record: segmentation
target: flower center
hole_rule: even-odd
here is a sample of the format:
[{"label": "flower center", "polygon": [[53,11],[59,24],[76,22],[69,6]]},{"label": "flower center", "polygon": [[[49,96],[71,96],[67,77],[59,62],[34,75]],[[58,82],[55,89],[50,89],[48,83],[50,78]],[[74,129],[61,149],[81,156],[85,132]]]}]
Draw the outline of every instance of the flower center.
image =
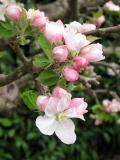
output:
[{"label": "flower center", "polygon": [[64,113],[62,111],[60,114],[59,112],[56,116],[56,119],[59,121],[65,120],[66,117]]}]

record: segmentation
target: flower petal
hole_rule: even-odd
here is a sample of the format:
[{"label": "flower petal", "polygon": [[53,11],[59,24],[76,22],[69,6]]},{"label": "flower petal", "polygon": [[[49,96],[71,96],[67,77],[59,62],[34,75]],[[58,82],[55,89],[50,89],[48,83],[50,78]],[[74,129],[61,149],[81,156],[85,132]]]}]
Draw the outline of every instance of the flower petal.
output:
[{"label": "flower petal", "polygon": [[46,135],[52,135],[54,133],[56,126],[56,122],[54,118],[49,118],[45,116],[44,117],[40,116],[38,116],[36,120],[36,125],[40,131],[42,133]]},{"label": "flower petal", "polygon": [[57,107],[57,112],[62,112],[67,109],[68,109],[69,105],[71,101],[71,94],[67,93],[68,94],[63,94],[62,98],[60,99],[58,104]]},{"label": "flower petal", "polygon": [[83,101],[80,105],[77,106],[79,107],[72,107],[68,109],[64,112],[67,117],[72,118],[79,118],[83,120],[85,120],[83,115],[89,111],[86,110],[87,106],[87,103]]},{"label": "flower petal", "polygon": [[52,117],[57,113],[57,107],[59,100],[58,98],[53,97],[52,96],[49,100],[45,109],[45,113],[47,115],[45,116]]},{"label": "flower petal", "polygon": [[74,129],[75,131],[75,127],[73,121],[69,119],[65,119],[67,120],[57,122],[57,126],[55,130],[55,132],[57,136],[63,143],[68,144],[73,144],[76,140],[76,135]]}]

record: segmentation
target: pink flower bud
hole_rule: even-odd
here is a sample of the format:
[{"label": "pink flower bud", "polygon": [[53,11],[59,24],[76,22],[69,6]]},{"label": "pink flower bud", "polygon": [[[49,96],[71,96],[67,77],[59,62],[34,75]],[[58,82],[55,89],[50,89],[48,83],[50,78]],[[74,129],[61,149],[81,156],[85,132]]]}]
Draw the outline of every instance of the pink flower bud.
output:
[{"label": "pink flower bud", "polygon": [[22,11],[21,8],[14,4],[10,4],[6,7],[5,14],[5,15],[13,21],[15,21],[13,22],[19,21],[21,14]]},{"label": "pink flower bud", "polygon": [[86,23],[82,25],[81,24],[80,31],[82,33],[84,33],[89,31],[97,29],[95,28],[97,27],[93,24]]},{"label": "pink flower bud", "polygon": [[49,100],[49,98],[50,97],[46,96],[40,95],[42,96],[38,96],[36,103],[40,111],[44,112],[46,107]]},{"label": "pink flower bud", "polygon": [[54,88],[54,89],[52,93],[52,96],[57,98],[61,98],[63,95],[68,94],[68,92],[62,88],[58,87]]},{"label": "pink flower bud", "polygon": [[108,113],[112,110],[110,110],[110,101],[106,99],[104,100],[103,100],[102,104],[103,104],[105,112],[109,112]]},{"label": "pink flower bud", "polygon": [[[46,24],[48,22],[48,17],[45,17],[45,15],[44,12],[40,12],[39,10],[37,10],[33,12],[33,15],[31,15],[30,19],[31,19],[32,26],[33,25],[41,30],[45,27]],[[30,12],[28,11],[28,12]],[[30,10],[31,11],[31,10]],[[28,14],[29,14],[29,13]]]},{"label": "pink flower bud", "polygon": [[42,30],[45,26],[48,21],[48,18],[46,17],[38,17],[40,18],[36,18],[33,22],[32,24],[39,29]]},{"label": "pink flower bud", "polygon": [[98,126],[103,123],[97,118],[96,118],[95,122],[95,126]]},{"label": "pink flower bud", "polygon": [[88,60],[86,58],[78,56],[76,56],[73,60],[73,65],[76,70],[79,70],[81,68],[85,68],[88,64]]},{"label": "pink flower bud", "polygon": [[96,44],[91,44],[83,48],[81,52],[81,57],[87,58],[86,59],[90,62],[95,62],[100,61],[106,58],[103,56],[103,54],[102,45],[98,43]]},{"label": "pink flower bud", "polygon": [[45,27],[44,32],[44,34],[46,38],[49,43],[54,44],[52,43],[56,44],[62,41],[63,37],[64,30],[64,26],[62,22],[63,21],[58,20],[57,22],[48,22]]},{"label": "pink flower bud", "polygon": [[109,100],[105,99],[104,99],[102,103],[104,104],[102,105],[106,107],[109,106],[110,102]]},{"label": "pink flower bud", "polygon": [[98,17],[94,17],[93,19],[93,23],[98,27],[100,27],[105,21],[105,16],[101,15],[103,16]]},{"label": "pink flower bud", "polygon": [[58,46],[54,48],[53,47],[52,54],[54,59],[59,62],[63,62],[67,59],[68,55],[68,50],[65,45],[60,45],[62,46]]},{"label": "pink flower bud", "polygon": [[78,80],[79,78],[79,74],[76,70],[71,67],[66,67],[63,72],[64,78],[68,81],[73,82]]},{"label": "pink flower bud", "polygon": [[[45,17],[45,16],[44,12],[38,11],[40,10],[37,10],[33,11],[33,12],[30,18],[33,23],[37,18],[44,17]],[[28,10],[28,12],[29,12],[29,11]]]}]

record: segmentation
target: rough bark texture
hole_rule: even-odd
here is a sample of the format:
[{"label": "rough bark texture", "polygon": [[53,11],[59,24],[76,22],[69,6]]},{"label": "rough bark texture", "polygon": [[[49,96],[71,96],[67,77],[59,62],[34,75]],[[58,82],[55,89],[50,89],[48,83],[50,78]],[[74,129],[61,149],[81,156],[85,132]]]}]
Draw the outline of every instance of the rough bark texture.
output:
[{"label": "rough bark texture", "polygon": [[19,89],[17,85],[15,84],[17,83],[12,82],[14,83],[12,83],[0,88],[0,113],[5,114],[10,114],[15,110],[19,103]]},{"label": "rough bark texture", "polygon": [[66,16],[69,10],[69,7],[68,0],[58,0],[54,2],[49,4],[43,5],[38,4],[37,7],[39,9],[45,12],[47,16],[51,19],[56,19],[61,18]]}]

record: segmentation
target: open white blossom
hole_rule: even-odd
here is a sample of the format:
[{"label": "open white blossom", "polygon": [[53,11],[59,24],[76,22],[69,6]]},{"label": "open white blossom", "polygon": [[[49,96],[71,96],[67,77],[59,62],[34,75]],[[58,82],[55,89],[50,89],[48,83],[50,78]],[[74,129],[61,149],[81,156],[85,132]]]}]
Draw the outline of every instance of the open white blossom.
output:
[{"label": "open white blossom", "polygon": [[87,103],[83,101],[85,100],[82,98],[74,99],[71,99],[71,94],[63,94],[63,96],[61,98],[51,97],[49,100],[45,109],[45,115],[43,116],[38,116],[36,120],[36,125],[40,131],[42,133],[46,135],[51,135],[55,133],[56,135],[63,143],[68,144],[72,144],[75,142],[76,138],[75,130],[75,126],[71,118],[79,118],[83,120],[84,120],[84,118],[83,114],[84,114],[88,111],[86,110],[87,106]]}]

